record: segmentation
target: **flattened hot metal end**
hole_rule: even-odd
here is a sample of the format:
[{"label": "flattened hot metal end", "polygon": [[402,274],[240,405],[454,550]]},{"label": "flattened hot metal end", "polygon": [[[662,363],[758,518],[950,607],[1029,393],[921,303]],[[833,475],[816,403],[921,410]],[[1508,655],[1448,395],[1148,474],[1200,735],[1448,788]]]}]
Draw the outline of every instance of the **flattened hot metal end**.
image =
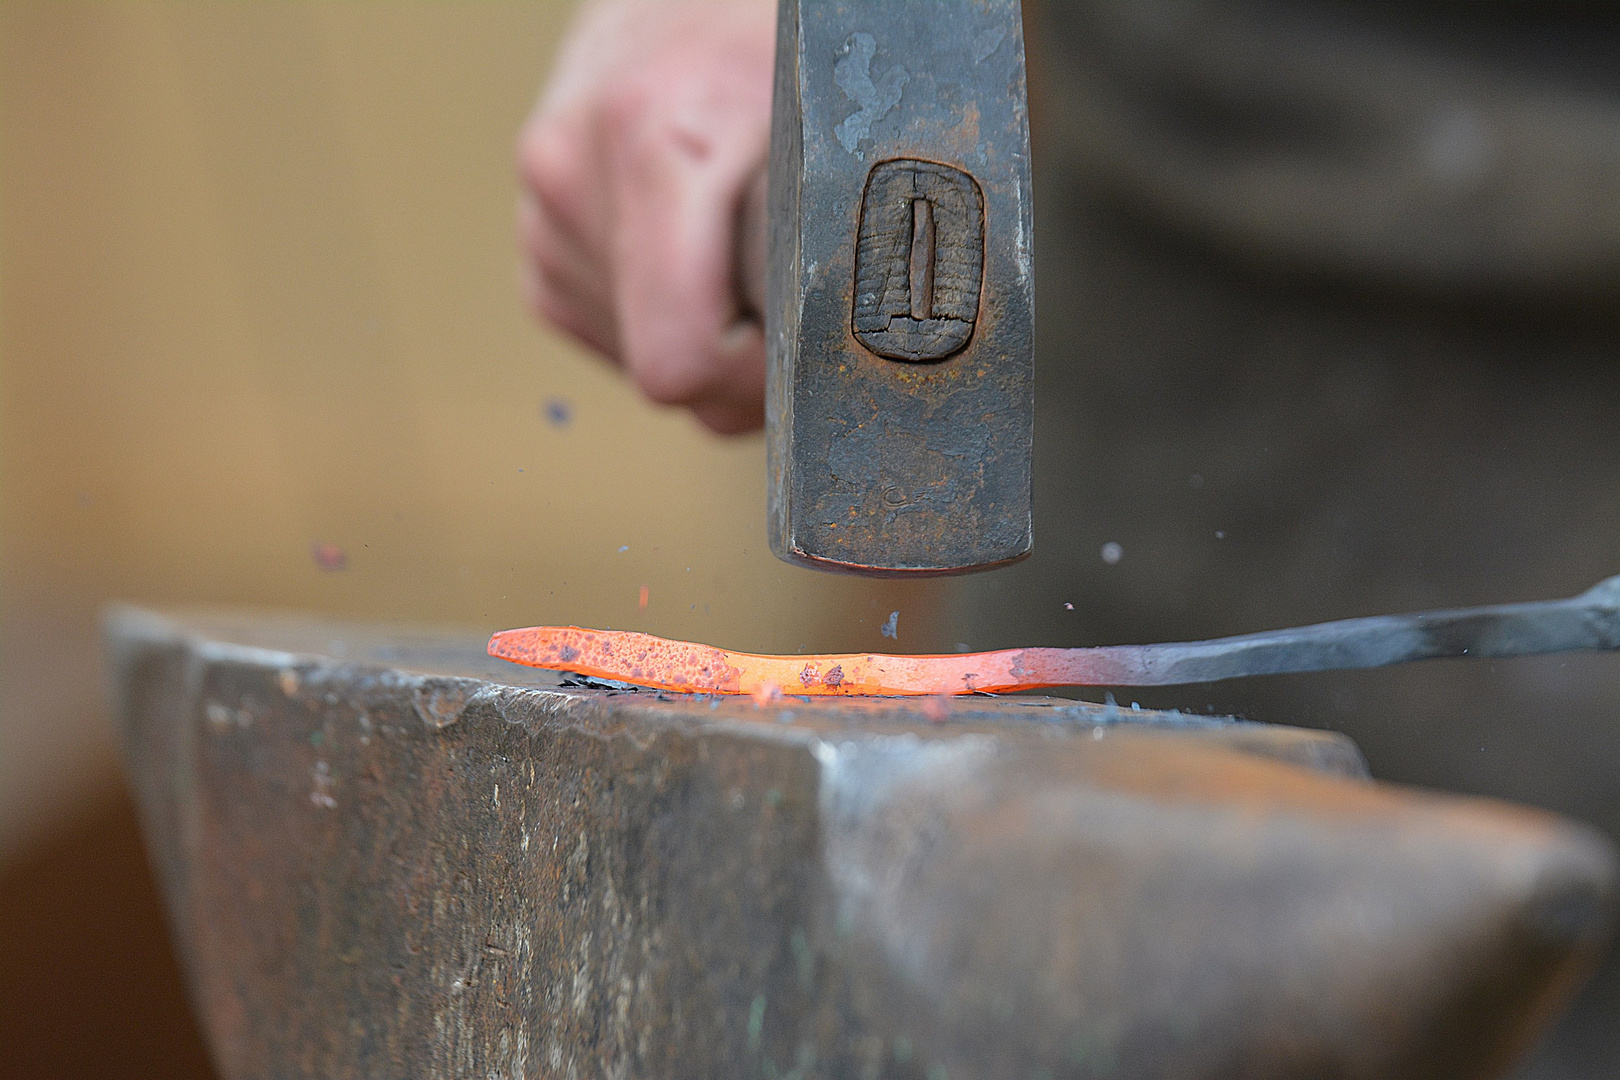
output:
[{"label": "flattened hot metal end", "polygon": [[878,576],[925,576],[962,573],[1009,564],[1031,551],[1033,388],[1032,210],[1021,10],[1018,0],[861,0],[835,5],[812,0],[780,0],[770,179],[766,317],[768,352],[767,415],[771,544],[779,558],[822,570]]}]

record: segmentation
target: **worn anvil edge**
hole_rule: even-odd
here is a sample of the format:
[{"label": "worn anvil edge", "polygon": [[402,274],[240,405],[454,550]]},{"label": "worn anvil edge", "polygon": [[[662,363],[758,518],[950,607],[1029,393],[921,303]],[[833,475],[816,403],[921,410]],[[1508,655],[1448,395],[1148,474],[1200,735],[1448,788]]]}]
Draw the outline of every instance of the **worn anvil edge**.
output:
[{"label": "worn anvil edge", "polygon": [[[204,606],[157,608],[112,603],[101,616],[109,649],[110,689],[122,684],[130,657],[141,645],[166,643],[187,648],[197,662],[226,661],[286,671],[305,683],[329,680],[359,669],[369,672],[379,691],[411,688],[422,722],[437,729],[456,722],[468,706],[508,702],[514,694],[528,695],[555,722],[568,723],[629,703],[649,719],[744,727],[749,731],[799,741],[859,722],[933,738],[979,731],[1000,731],[1006,724],[1089,728],[1121,725],[1140,731],[1188,734],[1238,750],[1347,777],[1368,778],[1368,763],[1352,739],[1340,733],[1170,710],[1144,709],[1036,695],[966,697],[924,700],[894,697],[823,699],[788,695],[767,705],[729,695],[681,694],[638,689],[616,690],[574,685],[564,676],[487,657],[481,633],[454,628],[406,628],[329,618],[313,618],[282,610],[227,609]],[[320,628],[345,655],[335,656],[289,646],[285,635]]]}]

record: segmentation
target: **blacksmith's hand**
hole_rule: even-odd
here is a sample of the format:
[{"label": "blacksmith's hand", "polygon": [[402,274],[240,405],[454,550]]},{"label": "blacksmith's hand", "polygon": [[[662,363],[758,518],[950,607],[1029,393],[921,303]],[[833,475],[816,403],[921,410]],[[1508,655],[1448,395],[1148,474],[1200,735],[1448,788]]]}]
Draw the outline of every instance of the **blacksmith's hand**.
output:
[{"label": "blacksmith's hand", "polygon": [[518,139],[517,160],[521,183],[518,226],[527,301],[538,315],[625,369],[647,397],[688,408],[709,428],[725,434],[757,429],[763,422],[764,348],[760,325],[744,314],[736,273],[739,212],[768,155],[776,8],[773,0],[590,0],[569,32],[550,81]]}]

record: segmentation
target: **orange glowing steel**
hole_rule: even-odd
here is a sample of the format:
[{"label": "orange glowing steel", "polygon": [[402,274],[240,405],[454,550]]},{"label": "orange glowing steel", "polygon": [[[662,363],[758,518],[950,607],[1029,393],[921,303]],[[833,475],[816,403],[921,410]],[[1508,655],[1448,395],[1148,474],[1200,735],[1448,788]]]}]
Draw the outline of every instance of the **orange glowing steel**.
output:
[{"label": "orange glowing steel", "polygon": [[1439,657],[1506,657],[1574,651],[1620,649],[1620,575],[1568,599],[1359,618],[1202,641],[1078,648],[1029,648],[970,654],[901,656],[865,653],[790,657],[753,655],[631,632],[597,631],[572,627],[519,629],[496,634],[489,643],[489,655],[523,664],[681,692],[748,694],[765,703],[780,695],[938,695],[1014,691],[1066,685],[1159,686],[1296,672],[1371,668]]},{"label": "orange glowing steel", "polygon": [[693,693],[750,694],[766,702],[776,695],[927,695],[1004,692],[1060,685],[1107,682],[1107,661],[1083,663],[1073,650],[1033,648],[971,654],[901,656],[865,653],[793,656],[769,656],[734,652],[696,643],[668,640],[636,632],[591,630],[575,627],[544,627],[504,631],[491,637],[489,655],[530,666],[616,680],[669,691]]}]

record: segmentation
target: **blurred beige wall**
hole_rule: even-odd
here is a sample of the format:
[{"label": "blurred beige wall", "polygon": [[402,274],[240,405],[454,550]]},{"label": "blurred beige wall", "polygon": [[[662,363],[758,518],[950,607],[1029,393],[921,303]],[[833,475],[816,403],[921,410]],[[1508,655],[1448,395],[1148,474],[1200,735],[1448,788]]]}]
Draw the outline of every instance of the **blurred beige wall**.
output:
[{"label": "blurred beige wall", "polygon": [[[0,858],[85,787],[111,774],[113,747],[99,712],[93,612],[106,598],[267,605],[476,628],[567,621],[645,630],[755,649],[876,648],[882,618],[899,607],[907,649],[951,647],[928,634],[933,584],[879,585],[788,568],[768,555],[763,528],[762,441],[719,441],[682,415],[644,405],[612,371],[526,319],[515,289],[511,144],[573,5],[566,3],[9,3],[0,14],[0,473],[4,614],[0,678]],[[347,569],[323,571],[311,554],[315,542],[342,547]],[[566,402],[570,423],[548,423],[546,402]]]}]

